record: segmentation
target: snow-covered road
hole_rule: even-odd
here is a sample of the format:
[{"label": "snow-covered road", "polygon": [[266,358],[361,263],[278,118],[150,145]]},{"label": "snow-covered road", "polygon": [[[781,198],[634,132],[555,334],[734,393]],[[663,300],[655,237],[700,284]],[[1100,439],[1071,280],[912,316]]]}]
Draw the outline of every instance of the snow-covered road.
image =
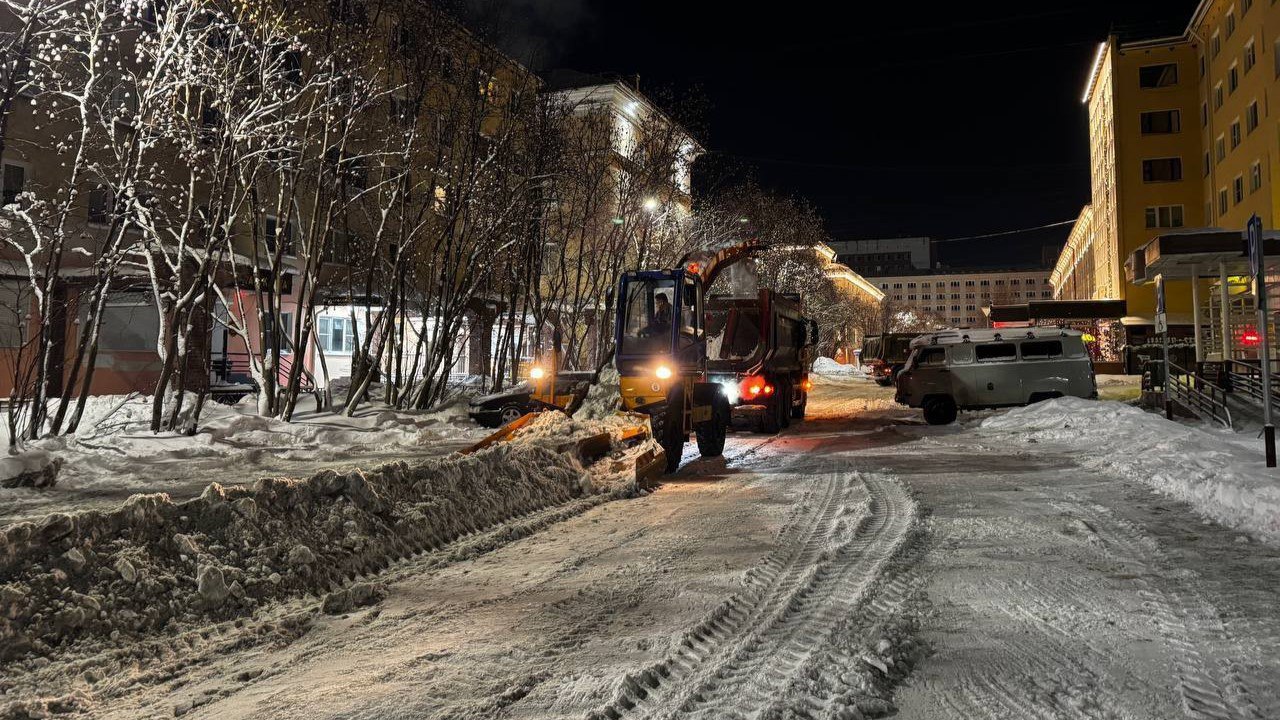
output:
[{"label": "snow-covered road", "polygon": [[930,428],[888,401],[888,392],[856,378],[822,382],[807,421],[776,437],[736,433],[722,460],[687,459],[681,471],[651,496],[612,502],[587,497],[464,539],[451,550],[403,560],[382,573],[388,594],[379,604],[336,617],[314,612],[315,599],[291,601],[242,623],[177,643],[160,642],[120,678],[96,679],[92,657],[65,663],[65,673],[84,674],[95,717],[182,716],[215,718],[860,718],[895,712],[902,718],[1280,718],[1280,550],[1200,519],[1189,507],[1125,478],[1082,466],[1072,442],[1017,438],[971,419],[947,429]]}]

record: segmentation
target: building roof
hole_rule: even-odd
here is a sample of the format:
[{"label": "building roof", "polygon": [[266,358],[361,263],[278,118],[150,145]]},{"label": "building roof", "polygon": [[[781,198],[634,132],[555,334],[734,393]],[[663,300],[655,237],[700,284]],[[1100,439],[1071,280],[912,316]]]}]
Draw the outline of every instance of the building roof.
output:
[{"label": "building roof", "polygon": [[897,273],[871,276],[867,276],[868,280],[877,280],[890,278],[913,277],[922,277],[948,275],[974,275],[1011,273],[1050,273],[1052,269],[1040,266],[1028,266],[1024,267],[968,268],[942,268],[905,270]]}]

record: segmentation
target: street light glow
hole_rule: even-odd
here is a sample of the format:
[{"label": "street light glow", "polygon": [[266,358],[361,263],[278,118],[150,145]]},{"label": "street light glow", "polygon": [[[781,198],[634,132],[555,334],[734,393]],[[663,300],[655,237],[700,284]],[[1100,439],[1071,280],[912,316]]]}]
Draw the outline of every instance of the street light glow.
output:
[{"label": "street light glow", "polygon": [[658,209],[659,205],[658,199],[654,197],[649,197],[644,200],[643,205],[644,209],[648,211],[652,212]]}]

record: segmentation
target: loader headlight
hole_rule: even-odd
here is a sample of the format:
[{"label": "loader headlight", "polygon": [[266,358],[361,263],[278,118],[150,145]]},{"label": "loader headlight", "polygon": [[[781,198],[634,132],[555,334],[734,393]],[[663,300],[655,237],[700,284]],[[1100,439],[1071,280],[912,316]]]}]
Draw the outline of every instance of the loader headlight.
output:
[{"label": "loader headlight", "polygon": [[661,365],[656,368],[655,373],[656,377],[664,380],[669,379],[673,376],[673,372],[671,368],[665,365]]},{"label": "loader headlight", "polygon": [[530,377],[535,380],[539,380],[545,378],[545,372],[542,368],[538,367],[533,367],[530,372]]}]

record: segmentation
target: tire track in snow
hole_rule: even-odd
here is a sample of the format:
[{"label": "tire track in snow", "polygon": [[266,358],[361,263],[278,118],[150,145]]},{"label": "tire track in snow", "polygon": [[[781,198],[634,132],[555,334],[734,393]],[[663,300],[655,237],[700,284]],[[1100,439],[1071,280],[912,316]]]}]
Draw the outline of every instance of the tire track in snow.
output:
[{"label": "tire track in snow", "polygon": [[[767,706],[773,695],[785,689],[809,660],[829,642],[834,626],[866,600],[881,571],[902,546],[916,518],[915,504],[899,482],[882,477],[830,471],[823,473],[823,500],[789,532],[780,535],[780,547],[748,576],[746,588],[726,601],[686,636],[667,660],[625,680],[616,700],[592,714],[591,718],[619,718],[632,713],[645,717],[754,717]],[[867,495],[856,518],[843,517],[850,491],[862,489]]]},{"label": "tire track in snow", "polygon": [[1241,657],[1256,660],[1260,650],[1255,642],[1234,636],[1216,607],[1183,578],[1172,577],[1169,569],[1173,567],[1155,540],[1137,526],[1115,515],[1105,507],[1080,503],[1062,504],[1080,516],[1093,516],[1091,527],[1103,543],[1103,551],[1114,559],[1127,565],[1138,565],[1144,572],[1134,573],[1136,582],[1142,585],[1141,595],[1167,645],[1175,651],[1179,690],[1188,716],[1202,720],[1260,720],[1265,717],[1253,701],[1241,671]]}]

